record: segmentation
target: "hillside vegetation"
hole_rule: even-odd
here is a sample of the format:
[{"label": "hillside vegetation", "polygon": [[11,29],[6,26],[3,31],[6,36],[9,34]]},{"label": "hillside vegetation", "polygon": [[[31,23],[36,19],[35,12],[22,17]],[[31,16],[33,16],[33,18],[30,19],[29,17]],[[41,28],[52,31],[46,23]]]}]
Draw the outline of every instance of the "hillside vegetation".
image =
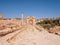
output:
[{"label": "hillside vegetation", "polygon": [[48,29],[53,28],[55,26],[60,26],[59,20],[52,20],[54,21],[49,20],[45,20],[43,21],[35,23],[38,25],[41,25],[43,28]]}]

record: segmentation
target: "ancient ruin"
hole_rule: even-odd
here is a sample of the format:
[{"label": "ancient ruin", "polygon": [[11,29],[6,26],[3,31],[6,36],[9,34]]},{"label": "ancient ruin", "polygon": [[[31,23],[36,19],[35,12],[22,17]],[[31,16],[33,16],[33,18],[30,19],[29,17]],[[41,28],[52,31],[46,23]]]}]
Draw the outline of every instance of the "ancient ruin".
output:
[{"label": "ancient ruin", "polygon": [[36,21],[34,16],[28,16],[27,19],[27,24],[35,25]]},{"label": "ancient ruin", "polygon": [[[37,21],[36,21],[36,18],[34,16],[29,16],[27,18],[24,18],[24,13],[22,11],[21,18],[4,18],[2,14],[0,14],[0,45],[49,45],[50,44],[51,45],[52,44],[52,45],[57,45],[58,44],[60,45],[60,32],[59,31],[60,30],[60,27],[59,27],[59,30],[56,31],[56,30],[53,30],[52,32],[56,33],[58,35],[52,34],[47,31],[48,31],[43,28],[42,26],[39,25],[36,25],[36,23]],[[58,28],[55,27],[54,29],[58,29]],[[56,33],[58,31],[58,33]],[[59,34],[58,33],[59,33]],[[41,42],[41,43],[40,43]]]},{"label": "ancient ruin", "polygon": [[0,19],[4,18],[3,17],[3,14],[0,14]]}]

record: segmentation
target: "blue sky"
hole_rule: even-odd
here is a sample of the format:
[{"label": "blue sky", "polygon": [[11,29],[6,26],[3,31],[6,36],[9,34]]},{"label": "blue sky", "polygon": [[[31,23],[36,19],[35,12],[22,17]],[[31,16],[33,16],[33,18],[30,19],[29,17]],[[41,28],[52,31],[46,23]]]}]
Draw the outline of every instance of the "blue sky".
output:
[{"label": "blue sky", "polygon": [[59,17],[60,15],[60,0],[0,0],[0,13],[1,13],[7,18],[20,18],[21,16],[22,9],[24,12],[24,17],[30,16],[34,16],[38,18],[42,18],[53,17]]}]

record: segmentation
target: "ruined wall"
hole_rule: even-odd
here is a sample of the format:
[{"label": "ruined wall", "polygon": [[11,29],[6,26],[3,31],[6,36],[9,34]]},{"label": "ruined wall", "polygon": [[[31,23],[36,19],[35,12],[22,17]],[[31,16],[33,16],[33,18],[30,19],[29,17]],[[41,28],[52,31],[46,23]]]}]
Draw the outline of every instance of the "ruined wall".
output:
[{"label": "ruined wall", "polygon": [[36,21],[34,16],[28,16],[27,19],[27,24],[35,25]]}]

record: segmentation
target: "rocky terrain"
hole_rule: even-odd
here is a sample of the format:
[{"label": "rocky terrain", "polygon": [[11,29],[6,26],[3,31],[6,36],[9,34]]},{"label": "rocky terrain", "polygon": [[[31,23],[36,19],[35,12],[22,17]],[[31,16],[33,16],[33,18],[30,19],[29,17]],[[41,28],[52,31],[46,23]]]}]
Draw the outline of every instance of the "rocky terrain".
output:
[{"label": "rocky terrain", "polygon": [[[36,26],[32,26],[32,25],[25,26],[20,29],[17,30],[17,31],[14,31],[14,32],[10,33],[7,34],[7,35],[0,37],[0,45],[60,45],[60,36],[53,34],[47,32],[45,29],[43,29],[41,26],[40,30],[38,30],[38,28],[36,28]],[[38,27],[38,26],[37,27]]]},{"label": "rocky terrain", "polygon": [[60,36],[60,26],[56,26],[53,28],[49,28],[51,29],[47,31],[51,33],[55,33],[55,34]]},{"label": "rocky terrain", "polygon": [[[21,26],[21,20],[0,20],[0,45],[60,45],[60,35],[56,35],[57,33],[56,32],[58,32],[58,34],[60,34],[60,27],[56,26],[53,28],[52,29],[51,28],[49,32],[41,26],[34,25],[34,26],[33,25],[27,25],[26,24],[24,26]],[[56,34],[55,34],[56,33]]]}]

